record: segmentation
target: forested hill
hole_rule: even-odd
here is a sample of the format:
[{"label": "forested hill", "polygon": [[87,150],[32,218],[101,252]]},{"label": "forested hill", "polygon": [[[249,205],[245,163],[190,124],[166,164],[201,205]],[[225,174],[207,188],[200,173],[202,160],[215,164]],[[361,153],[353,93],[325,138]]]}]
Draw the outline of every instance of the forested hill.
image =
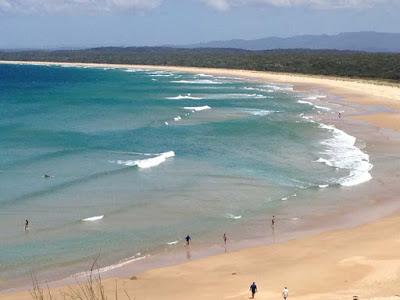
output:
[{"label": "forested hill", "polygon": [[329,50],[304,50],[300,49],[289,50],[252,51],[236,49],[212,49],[208,48],[188,49],[161,47],[129,47],[125,48],[115,47],[106,47],[80,50],[66,50],[48,51],[44,50],[28,51],[0,51],[0,60],[42,61],[103,63],[118,64],[138,64],[184,66],[243,69],[279,72],[288,72],[308,74],[339,76],[357,78],[381,79],[400,82],[400,53],[375,53]]},{"label": "forested hill", "polygon": [[325,49],[348,50],[356,51],[379,52],[400,52],[400,33],[361,32],[347,32],[334,35],[301,35],[283,38],[281,37],[272,37],[250,40],[238,39],[223,41],[215,41],[190,45],[186,47],[193,48],[198,48],[202,47],[209,48],[234,48],[250,50],[294,49],[304,48],[311,49]]}]

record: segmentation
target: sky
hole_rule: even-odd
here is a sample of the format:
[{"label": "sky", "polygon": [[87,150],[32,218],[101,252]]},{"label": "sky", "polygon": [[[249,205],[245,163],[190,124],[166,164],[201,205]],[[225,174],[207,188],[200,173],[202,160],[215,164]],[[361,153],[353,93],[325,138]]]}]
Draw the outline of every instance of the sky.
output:
[{"label": "sky", "polygon": [[134,46],[181,45],[216,40],[227,40],[236,38],[251,39],[274,36],[285,37],[304,34],[336,34],[342,32],[371,31],[386,32],[400,32],[400,0],[0,0],[0,48],[6,49],[29,48],[77,48],[99,46]]}]

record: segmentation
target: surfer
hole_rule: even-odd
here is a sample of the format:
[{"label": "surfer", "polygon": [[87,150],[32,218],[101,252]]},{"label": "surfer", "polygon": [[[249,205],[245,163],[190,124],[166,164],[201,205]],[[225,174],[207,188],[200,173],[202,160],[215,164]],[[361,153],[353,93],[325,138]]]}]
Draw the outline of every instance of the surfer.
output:
[{"label": "surfer", "polygon": [[191,241],[191,239],[190,235],[187,235],[185,239],[186,241],[186,245],[189,246]]},{"label": "surfer", "polygon": [[29,222],[27,218],[25,221],[25,223],[24,230],[27,231],[29,230]]},{"label": "surfer", "polygon": [[46,174],[44,174],[43,177],[44,178],[48,179],[48,178],[52,177],[50,175]]}]

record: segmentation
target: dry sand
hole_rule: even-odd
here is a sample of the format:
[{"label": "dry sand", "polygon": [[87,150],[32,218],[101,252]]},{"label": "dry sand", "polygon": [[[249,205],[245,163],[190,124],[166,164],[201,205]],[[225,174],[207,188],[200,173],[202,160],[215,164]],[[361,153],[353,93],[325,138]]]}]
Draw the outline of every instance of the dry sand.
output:
[{"label": "dry sand", "polygon": [[[256,299],[281,299],[281,291],[285,285],[289,287],[290,299],[352,299],[355,294],[361,299],[400,299],[400,216],[395,215],[376,222],[348,229],[328,232],[314,236],[284,243],[242,250],[210,257],[175,266],[147,271],[134,279],[109,279],[104,281],[109,298],[114,298],[116,280],[120,291],[120,299],[127,299],[122,290],[126,290],[132,299],[200,299],[249,299],[248,287],[252,281],[256,281],[259,288]],[[388,85],[378,82],[289,74],[281,74],[236,70],[146,66],[77,64],[83,66],[137,68],[202,73],[238,77],[261,81],[288,83],[294,84],[298,89],[322,89],[339,96],[345,97],[347,101],[387,108],[388,113],[378,113],[356,116],[357,119],[369,122],[378,127],[400,130],[400,87],[393,85]],[[20,299],[31,299],[28,291],[10,294],[0,295],[0,299],[15,300]],[[53,294],[63,299],[60,292],[69,290],[64,287],[53,290]],[[279,235],[279,223],[276,230]]]}]

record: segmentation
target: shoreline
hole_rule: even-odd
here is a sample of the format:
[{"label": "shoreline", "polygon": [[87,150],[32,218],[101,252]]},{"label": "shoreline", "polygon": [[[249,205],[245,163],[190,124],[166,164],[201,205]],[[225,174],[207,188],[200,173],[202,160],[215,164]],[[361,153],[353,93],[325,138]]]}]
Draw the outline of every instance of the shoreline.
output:
[{"label": "shoreline", "polygon": [[[41,65],[55,65],[82,66],[102,68],[102,67],[119,68],[138,68],[150,70],[165,70],[178,72],[205,73],[215,75],[225,75],[237,77],[254,81],[283,83],[288,84],[293,84],[297,90],[308,90],[318,88],[338,96],[344,98],[344,102],[351,102],[359,105],[361,100],[363,105],[382,105],[392,109],[396,109],[400,107],[400,89],[396,87],[390,86],[373,84],[359,80],[355,81],[342,78],[333,79],[331,78],[317,78],[311,76],[292,74],[293,75],[274,73],[268,73],[252,71],[217,69],[207,69],[199,68],[151,66],[121,65],[99,64],[86,64],[60,63],[32,62],[32,64]],[[279,247],[285,247],[285,245],[295,243],[301,243],[308,240],[316,239],[322,235],[334,235],[336,231],[323,232],[316,236],[308,237],[304,237],[277,245],[270,245],[246,249],[230,253],[227,255],[242,256],[238,253],[246,252],[271,251],[270,248]],[[377,123],[382,121],[388,113],[381,113],[377,121],[373,121],[368,114],[361,114],[362,118],[356,119],[369,122],[374,126],[381,128],[396,130],[398,125],[395,121],[382,123]],[[218,259],[222,255],[217,255],[204,258],[175,266],[147,271],[143,276],[147,276],[147,274],[157,274],[169,269],[184,268],[189,264],[201,264],[208,260],[211,261]],[[346,229],[340,234],[343,235],[349,231],[357,230],[358,226],[356,229]],[[14,62],[17,64],[31,64],[31,62]],[[370,91],[366,86],[373,90],[372,96],[369,92]],[[360,226],[374,226],[375,223]],[[107,283],[109,286],[112,279],[108,279]],[[13,299],[11,295],[4,295],[11,298],[3,299]],[[385,222],[386,219],[377,222]],[[373,115],[376,120],[377,115]],[[11,63],[9,62],[0,62],[1,63]],[[315,85],[312,81],[316,81]],[[394,115],[398,115],[397,111]],[[0,294],[1,299],[3,294]]]},{"label": "shoreline", "polygon": [[[97,63],[61,62],[27,61],[0,61],[0,64],[58,66],[84,67],[99,68],[135,69],[156,70],[160,70],[193,73],[199,73],[203,72],[212,75],[222,75],[237,76],[243,79],[252,79],[264,81],[267,80],[278,83],[308,84],[317,85],[322,85],[335,87],[338,82],[343,84],[340,88],[352,91],[360,91],[357,89],[366,85],[376,87],[376,90],[370,91],[369,95],[387,99],[388,100],[400,99],[400,84],[391,83],[386,81],[359,79],[329,76],[322,76],[310,74],[283,73],[263,71],[258,71],[235,69],[213,68],[174,66],[142,65],[119,64]],[[398,102],[396,105],[400,105]]]}]

